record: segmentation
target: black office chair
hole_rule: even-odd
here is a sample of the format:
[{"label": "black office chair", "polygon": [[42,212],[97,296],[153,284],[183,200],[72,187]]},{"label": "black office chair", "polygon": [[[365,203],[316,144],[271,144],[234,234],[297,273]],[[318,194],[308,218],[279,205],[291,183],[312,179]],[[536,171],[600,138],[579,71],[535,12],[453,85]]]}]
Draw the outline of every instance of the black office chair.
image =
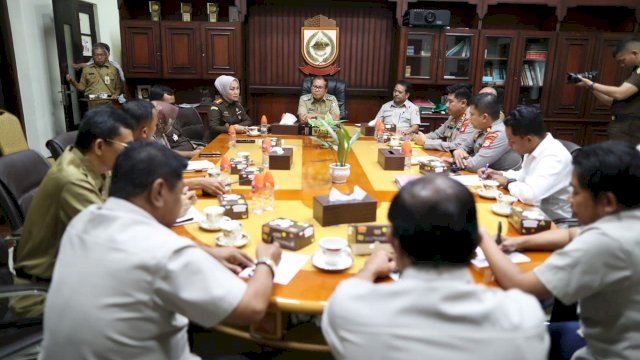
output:
[{"label": "black office chair", "polygon": [[178,111],[176,122],[174,125],[175,128],[181,131],[182,135],[192,141],[198,142],[202,142],[204,137],[205,131],[201,116],[200,115],[195,108],[190,107],[188,108],[184,108],[180,107]]},{"label": "black office chair", "polygon": [[[324,77],[328,82],[327,93],[332,95],[336,97],[338,104],[340,112],[340,119],[344,120],[348,119],[348,113],[346,109],[346,85],[345,81],[329,77]],[[303,95],[311,93],[311,85],[312,77],[308,77],[303,80],[302,87],[301,95]]]},{"label": "black office chair", "polygon": [[16,230],[22,227],[25,219],[27,210],[37,189],[50,167],[49,163],[44,157],[34,150],[27,150],[0,157],[0,204],[10,224],[11,230]]},{"label": "black office chair", "polygon": [[0,340],[0,359],[19,354],[41,343],[43,339],[43,330],[42,317],[25,319],[17,318],[10,313],[7,306],[9,298],[13,296],[21,296],[42,295],[47,293],[48,289],[47,285],[44,284],[40,285],[0,285],[0,309]]},{"label": "black office chair", "polygon": [[68,132],[57,136],[47,141],[45,145],[50,152],[55,161],[64,151],[69,145],[73,145],[75,142],[77,137],[78,131],[74,131]]},{"label": "black office chair", "polygon": [[561,139],[557,139],[567,150],[571,155],[573,158],[580,150],[581,152],[581,146],[572,142],[565,140]]}]

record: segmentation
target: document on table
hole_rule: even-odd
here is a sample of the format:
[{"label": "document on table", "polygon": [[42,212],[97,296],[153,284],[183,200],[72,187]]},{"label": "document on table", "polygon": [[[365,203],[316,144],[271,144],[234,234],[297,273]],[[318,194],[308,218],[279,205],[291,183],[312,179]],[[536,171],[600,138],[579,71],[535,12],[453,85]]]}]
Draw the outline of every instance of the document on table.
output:
[{"label": "document on table", "polygon": [[194,108],[200,106],[200,103],[181,103],[183,104],[179,104],[176,106],[183,108]]},{"label": "document on table", "polygon": [[454,176],[451,176],[451,179],[457,180],[461,183],[466,186],[482,186],[482,182],[479,176],[477,175],[458,175]]},{"label": "document on table", "polygon": [[[282,285],[287,285],[300,270],[309,259],[310,256],[283,251],[280,262],[277,267],[273,282]],[[255,266],[249,267],[240,272],[239,276],[243,278],[250,278],[254,272]]]},{"label": "document on table", "polygon": [[177,219],[174,225],[175,226],[184,225],[192,223],[199,222],[205,219],[204,215],[198,211],[195,207],[191,206],[185,215]]},{"label": "document on table", "polygon": [[[490,266],[482,250],[481,250],[479,246],[476,250],[476,257],[473,259],[471,261],[473,265],[479,268],[484,268]],[[531,262],[531,259],[525,255],[519,252],[512,252],[508,254],[509,259],[514,263],[524,263]]]},{"label": "document on table", "polygon": [[207,170],[215,167],[215,165],[211,162],[207,160],[189,160],[188,163],[187,169],[184,171],[192,171]]}]

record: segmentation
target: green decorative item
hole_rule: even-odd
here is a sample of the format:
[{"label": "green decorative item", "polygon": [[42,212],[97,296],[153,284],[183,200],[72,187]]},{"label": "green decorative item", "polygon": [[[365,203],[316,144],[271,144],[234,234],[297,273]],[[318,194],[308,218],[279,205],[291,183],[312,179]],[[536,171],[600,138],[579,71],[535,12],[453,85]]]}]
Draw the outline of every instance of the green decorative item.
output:
[{"label": "green decorative item", "polygon": [[325,131],[333,141],[317,137],[312,137],[313,140],[334,151],[337,166],[346,166],[346,160],[353,144],[361,135],[360,129],[356,131],[353,135],[349,134],[346,128],[341,125],[342,121],[335,121],[328,113],[324,119],[309,120],[309,124],[320,129],[320,131]]}]

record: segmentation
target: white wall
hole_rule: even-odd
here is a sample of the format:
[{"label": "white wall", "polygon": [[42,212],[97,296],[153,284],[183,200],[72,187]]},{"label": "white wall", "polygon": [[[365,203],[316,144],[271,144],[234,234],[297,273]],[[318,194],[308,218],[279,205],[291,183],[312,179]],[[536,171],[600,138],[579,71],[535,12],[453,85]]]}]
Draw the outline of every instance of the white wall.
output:
[{"label": "white wall", "polygon": [[[58,91],[61,83],[54,28],[52,0],[8,0],[7,4],[11,25],[12,38],[14,47],[27,140],[30,148],[40,151],[45,156],[51,155],[44,145],[47,140],[65,131],[64,111]],[[85,0],[95,5],[96,27],[98,41],[108,43],[111,48],[111,59],[121,62],[121,48],[119,18],[117,0]]]}]

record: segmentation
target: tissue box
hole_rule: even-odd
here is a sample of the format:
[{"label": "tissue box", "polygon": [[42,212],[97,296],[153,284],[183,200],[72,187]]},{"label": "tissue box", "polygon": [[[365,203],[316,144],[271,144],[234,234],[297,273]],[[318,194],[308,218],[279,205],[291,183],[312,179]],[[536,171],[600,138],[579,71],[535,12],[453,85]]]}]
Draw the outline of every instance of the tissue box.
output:
[{"label": "tissue box", "polygon": [[421,174],[434,173],[439,173],[444,174],[448,176],[449,168],[449,164],[445,162],[438,160],[427,160],[419,163],[419,171]]},{"label": "tissue box", "polygon": [[348,237],[348,241],[351,246],[352,250],[355,255],[368,255],[377,250],[383,250],[391,253],[394,250],[388,242],[387,234],[390,230],[390,225],[366,224],[350,224],[347,229]]},{"label": "tissue box", "polygon": [[378,162],[384,170],[404,170],[404,156],[400,149],[384,148],[378,148]]},{"label": "tissue box", "polygon": [[277,218],[262,225],[262,241],[269,244],[273,241],[277,241],[282,248],[290,250],[297,250],[307,246],[313,242],[314,238],[314,228],[312,224],[301,223],[285,218]]},{"label": "tissue box", "polygon": [[252,181],[256,174],[257,174],[261,171],[258,168],[254,167],[248,167],[244,169],[239,173],[239,185],[244,186],[250,186],[252,185]]},{"label": "tissue box", "polygon": [[520,234],[525,235],[541,232],[550,229],[552,221],[542,210],[536,207],[528,208],[523,209],[523,208],[512,206],[511,214],[508,218],[510,222]]},{"label": "tissue box", "polygon": [[218,196],[219,204],[226,209],[223,215],[235,220],[244,219],[248,219],[248,206],[244,196],[239,194],[223,194]]},{"label": "tissue box", "polygon": [[291,148],[282,148],[284,152],[282,154],[278,154],[273,152],[270,153],[269,158],[269,168],[272,170],[290,170],[292,165],[292,161],[293,149]]},{"label": "tissue box", "polygon": [[248,167],[248,165],[247,161],[243,158],[233,158],[230,160],[231,170],[231,174],[237,175],[241,173],[244,169]]},{"label": "tissue box", "polygon": [[331,202],[328,195],[314,196],[313,211],[313,218],[323,226],[329,226],[338,224],[368,222],[376,221],[377,200],[367,194],[362,200],[337,201]]},{"label": "tissue box", "polygon": [[293,125],[271,124],[271,133],[275,135],[298,135],[299,133],[299,127],[297,124]]}]

